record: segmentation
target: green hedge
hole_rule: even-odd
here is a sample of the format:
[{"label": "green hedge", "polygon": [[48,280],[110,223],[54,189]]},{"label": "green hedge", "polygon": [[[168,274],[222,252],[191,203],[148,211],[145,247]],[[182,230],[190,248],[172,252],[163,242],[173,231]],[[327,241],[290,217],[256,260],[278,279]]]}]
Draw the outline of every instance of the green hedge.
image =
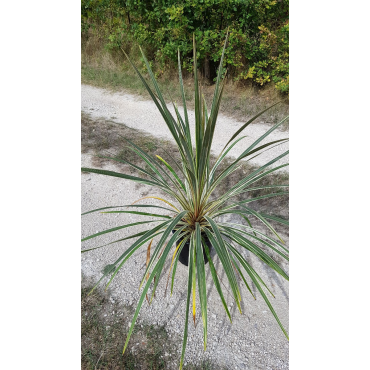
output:
[{"label": "green hedge", "polygon": [[256,84],[262,86],[272,81],[280,92],[287,93],[289,88],[289,41],[289,0],[186,0],[180,1],[168,0],[82,0],[82,33],[86,35],[92,32],[98,32],[104,39],[108,48],[114,50],[136,42],[144,47],[151,60],[155,62],[157,73],[163,72],[170,61],[177,63],[177,50],[180,49],[184,69],[192,71],[192,35],[195,34],[198,52],[199,67],[207,79],[214,80],[216,73],[216,67],[220,58],[223,44],[228,27],[230,34],[225,61],[232,79],[237,81],[250,79]]}]

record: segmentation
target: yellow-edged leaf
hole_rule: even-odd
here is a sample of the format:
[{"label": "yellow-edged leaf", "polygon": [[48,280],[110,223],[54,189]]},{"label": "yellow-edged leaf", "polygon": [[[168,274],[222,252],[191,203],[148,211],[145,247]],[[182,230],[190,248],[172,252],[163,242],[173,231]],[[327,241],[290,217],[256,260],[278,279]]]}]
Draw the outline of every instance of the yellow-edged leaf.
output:
[{"label": "yellow-edged leaf", "polygon": [[[150,251],[153,240],[154,239],[152,239],[149,244],[147,250],[146,266],[147,268],[150,260]],[[146,282],[149,278],[149,274],[150,276],[149,271],[146,277]],[[149,300],[147,294],[146,295],[146,299],[148,302],[149,305]]]},{"label": "yellow-edged leaf", "polygon": [[[152,239],[148,246],[147,251],[147,252],[146,266],[147,268],[150,260],[150,251],[153,240],[154,239]],[[148,272],[146,279],[147,281],[149,277],[149,273]]]},{"label": "yellow-edged leaf", "polygon": [[192,288],[193,312],[193,316],[194,326],[196,327],[195,317],[196,315],[196,274],[195,255],[195,251],[193,251],[193,261],[192,261],[188,263],[193,263],[192,280]]},{"label": "yellow-edged leaf", "polygon": [[193,304],[193,316],[194,326],[196,326],[195,320],[196,312],[196,302],[195,300],[196,296],[194,287],[192,288]]},{"label": "yellow-edged leaf", "polygon": [[144,197],[137,200],[130,205],[132,205],[144,199],[148,199],[150,198],[160,200],[164,202],[169,205],[177,211],[180,212],[176,207],[169,202],[161,198],[153,196],[147,196],[149,197]]},{"label": "yellow-edged leaf", "polygon": [[165,297],[166,295],[166,293],[171,272],[174,260],[174,259],[179,248],[184,241],[186,239],[183,239],[179,244],[175,250],[172,258],[170,267],[168,275],[168,277],[165,290],[164,295]]}]

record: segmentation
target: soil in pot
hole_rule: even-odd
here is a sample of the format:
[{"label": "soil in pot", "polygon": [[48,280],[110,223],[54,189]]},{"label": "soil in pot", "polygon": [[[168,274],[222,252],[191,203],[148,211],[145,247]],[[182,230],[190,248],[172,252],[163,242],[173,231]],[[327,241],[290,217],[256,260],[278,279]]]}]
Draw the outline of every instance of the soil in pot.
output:
[{"label": "soil in pot", "polygon": [[[180,261],[183,265],[188,266],[189,250],[190,245],[190,241],[188,240],[183,246],[179,256],[179,263]],[[202,235],[204,238],[209,251],[211,253],[212,246],[208,238],[204,237],[204,235]],[[206,255],[206,253],[203,246],[202,245],[204,260],[205,264],[209,263],[208,262],[208,259]],[[181,241],[182,240],[178,240],[176,243],[177,247]]]}]

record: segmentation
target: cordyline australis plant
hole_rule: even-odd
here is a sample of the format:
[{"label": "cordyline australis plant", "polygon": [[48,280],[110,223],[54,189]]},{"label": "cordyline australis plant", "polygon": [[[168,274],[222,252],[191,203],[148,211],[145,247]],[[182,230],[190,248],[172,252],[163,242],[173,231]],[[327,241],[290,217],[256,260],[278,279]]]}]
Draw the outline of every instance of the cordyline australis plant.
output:
[{"label": "cordyline australis plant", "polygon": [[[108,213],[129,213],[138,215],[156,217],[157,221],[149,220],[116,227],[84,238],[86,240],[110,232],[140,224],[157,224],[147,230],[113,242],[114,243],[132,238],[138,238],[113,264],[111,270],[105,272],[95,288],[103,278],[111,274],[107,287],[124,264],[141,246],[149,244],[147,248],[147,264],[139,289],[143,287],[123,351],[125,351],[144,300],[152,283],[151,298],[146,297],[151,303],[161,277],[166,259],[171,258],[170,276],[172,270],[171,295],[178,261],[182,250],[187,244],[188,252],[188,277],[185,322],[180,368],[182,368],[187,340],[190,305],[191,300],[194,325],[196,313],[196,290],[198,290],[201,314],[204,331],[204,349],[206,349],[207,333],[206,258],[217,291],[230,321],[231,317],[210,252],[212,246],[220,261],[240,313],[241,296],[236,277],[240,276],[251,294],[255,298],[244,276],[245,272],[259,291],[287,338],[287,334],[262,288],[266,288],[272,294],[262,279],[234,245],[236,244],[255,255],[271,268],[288,280],[287,274],[257,243],[267,248],[288,260],[288,251],[275,230],[267,220],[271,219],[282,224],[289,224],[285,220],[257,212],[248,207],[248,203],[264,198],[279,196],[288,193],[281,190],[285,185],[256,186],[256,182],[288,164],[284,164],[272,169],[273,164],[288,154],[288,150],[259,168],[254,170],[215,199],[211,197],[217,186],[238,168],[242,159],[251,159],[274,146],[287,141],[287,139],[278,140],[260,145],[258,144],[282,124],[285,119],[274,126],[252,144],[245,149],[243,153],[224,169],[216,171],[232,147],[244,137],[237,137],[250,124],[265,111],[261,112],[244,124],[228,141],[212,167],[210,163],[211,147],[224,86],[223,71],[223,63],[226,39],[219,68],[211,109],[208,110],[198,82],[196,49],[194,40],[195,118],[195,151],[193,148],[181,70],[180,56],[178,57],[179,77],[184,113],[183,118],[174,104],[176,118],[170,113],[145,55],[142,53],[155,93],[149,86],[141,74],[126,55],[143,83],[164,119],[177,145],[181,160],[181,164],[169,156],[176,165],[172,166],[166,160],[158,156],[155,159],[130,141],[131,148],[147,165],[145,169],[123,160],[111,159],[128,164],[145,176],[139,177],[98,169],[82,168],[82,171],[117,177],[156,187],[168,195],[172,200],[151,196],[140,199],[151,198],[157,199],[165,203],[166,207],[138,204],[100,208],[86,213],[121,207],[150,207],[171,212],[167,215],[126,210],[104,211]],[[272,238],[253,227],[249,219],[252,216],[262,222],[277,238]],[[256,190],[268,190],[270,194],[233,202],[232,198]],[[217,220],[220,215],[237,214],[247,223],[221,222]],[[155,247],[151,247],[155,236],[161,237]]]}]

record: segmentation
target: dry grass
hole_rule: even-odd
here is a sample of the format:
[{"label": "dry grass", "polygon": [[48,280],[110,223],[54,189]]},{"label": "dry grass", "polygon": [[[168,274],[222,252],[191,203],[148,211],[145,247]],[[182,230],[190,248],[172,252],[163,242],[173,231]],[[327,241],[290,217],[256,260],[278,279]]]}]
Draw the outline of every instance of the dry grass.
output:
[{"label": "dry grass", "polygon": [[157,327],[145,325],[137,325],[131,338],[129,346],[122,356],[122,351],[128,330],[128,325],[133,314],[133,310],[128,306],[123,306],[113,302],[107,293],[103,293],[99,291],[94,291],[92,295],[87,296],[93,286],[89,286],[81,290],[81,331],[82,337],[81,346],[81,368],[85,370],[92,369],[151,369],[156,370],[168,368],[165,352],[174,352],[173,345],[169,342],[167,333],[163,327]]},{"label": "dry grass", "polygon": [[[93,164],[97,167],[110,160],[98,157],[98,155],[108,156],[128,161],[135,164],[145,165],[137,154],[130,149],[130,144],[125,140],[129,140],[144,150],[151,155],[157,155],[166,156],[166,151],[173,151],[174,145],[167,140],[157,138],[138,130],[128,127],[123,124],[118,124],[114,122],[102,119],[94,120],[82,112],[81,129],[81,143],[82,153],[88,153],[93,155]],[[132,167],[115,162],[115,163],[125,169]]]}]

